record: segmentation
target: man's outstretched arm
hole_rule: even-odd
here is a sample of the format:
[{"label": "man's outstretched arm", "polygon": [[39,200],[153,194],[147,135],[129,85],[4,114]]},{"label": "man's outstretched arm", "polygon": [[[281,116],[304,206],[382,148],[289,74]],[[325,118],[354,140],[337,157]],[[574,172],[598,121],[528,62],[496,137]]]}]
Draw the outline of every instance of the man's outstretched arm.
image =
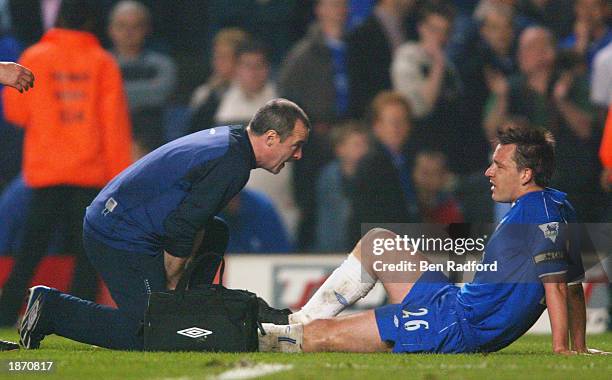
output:
[{"label": "man's outstretched arm", "polygon": [[608,355],[611,353],[595,349],[589,349],[586,343],[586,310],[584,294],[582,283],[573,283],[568,285],[568,302],[569,324],[569,329],[571,341],[571,349],[577,353],[588,354],[603,354]]},{"label": "man's outstretched arm", "polygon": [[568,342],[568,306],[567,295],[568,291],[567,284],[565,280],[565,274],[556,274],[543,277],[542,281],[544,285],[546,302],[550,320],[552,333],[552,338],[553,352],[561,354],[571,354]]},{"label": "man's outstretched arm", "polygon": [[204,230],[202,230],[196,234],[191,255],[184,257],[177,257],[166,251],[164,251],[164,264],[166,275],[166,284],[168,290],[174,290],[176,287],[189,261],[195,254],[202,243],[204,235]]},{"label": "man's outstretched arm", "polygon": [[[553,352],[561,354],[573,354],[577,353],[590,354],[609,354],[611,353],[587,348],[586,341],[586,310],[583,290],[580,283],[567,286],[564,275],[545,276],[543,279],[546,295],[546,301],[551,324],[553,345]],[[571,338],[571,351],[568,340],[568,331]]]},{"label": "man's outstretched arm", "polygon": [[586,341],[586,309],[585,304],[584,293],[581,282],[568,285],[568,303],[569,325],[569,329],[571,340],[571,350],[578,352],[587,352]]},{"label": "man's outstretched arm", "polygon": [[166,275],[166,286],[168,290],[174,290],[178,284],[179,281],[184,271],[186,264],[190,257],[178,257],[174,256],[166,251],[164,251],[164,264]]}]

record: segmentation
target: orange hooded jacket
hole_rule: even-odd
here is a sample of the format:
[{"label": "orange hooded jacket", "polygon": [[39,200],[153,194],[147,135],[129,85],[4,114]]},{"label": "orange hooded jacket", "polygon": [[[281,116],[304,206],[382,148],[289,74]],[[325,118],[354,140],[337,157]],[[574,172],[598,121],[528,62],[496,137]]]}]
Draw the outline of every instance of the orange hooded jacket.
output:
[{"label": "orange hooded jacket", "polygon": [[611,170],[608,178],[608,182],[612,184],[612,105],[611,103],[608,113],[601,145],[600,148],[600,157],[603,167]]},{"label": "orange hooded jacket", "polygon": [[36,77],[35,87],[22,94],[11,88],[5,88],[3,96],[5,117],[8,121],[23,127],[25,131],[23,161],[24,179],[29,186],[36,188],[60,185],[71,185],[85,187],[102,187],[111,179],[130,164],[132,142],[130,121],[120,70],[112,56],[103,49],[94,35],[87,32],[64,29],[51,29],[43,37],[41,41],[26,50],[20,58],[20,63],[30,69]]}]

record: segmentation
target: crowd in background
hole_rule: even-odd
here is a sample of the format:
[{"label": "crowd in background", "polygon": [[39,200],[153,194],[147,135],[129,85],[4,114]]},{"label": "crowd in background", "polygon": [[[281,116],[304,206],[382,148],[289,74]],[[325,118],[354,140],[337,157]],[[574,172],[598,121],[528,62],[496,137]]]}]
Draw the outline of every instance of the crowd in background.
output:
[{"label": "crowd in background", "polygon": [[[260,170],[253,172],[246,190],[234,199],[223,213],[231,228],[229,252],[347,252],[359,237],[362,222],[412,223],[498,222],[510,206],[491,201],[488,179],[484,177],[496,130],[518,124],[545,127],[556,136],[557,167],[552,186],[568,193],[582,222],[611,222],[610,168],[603,168],[599,155],[608,107],[612,102],[612,2],[608,0],[299,0],[95,1],[100,17],[91,30],[120,66],[131,121],[132,139],[115,138],[112,143],[129,145],[134,160],[172,139],[217,125],[246,124],[257,109],[274,97],[285,97],[302,106],[314,125],[302,159],[275,176]],[[0,230],[0,254],[18,250],[20,227],[25,221],[30,188],[37,186],[20,176],[23,133],[5,121],[0,126]],[[62,0],[0,0],[0,60],[17,60],[22,52],[52,30]],[[54,245],[63,249],[61,236]],[[38,76],[36,86],[44,86]]]}]

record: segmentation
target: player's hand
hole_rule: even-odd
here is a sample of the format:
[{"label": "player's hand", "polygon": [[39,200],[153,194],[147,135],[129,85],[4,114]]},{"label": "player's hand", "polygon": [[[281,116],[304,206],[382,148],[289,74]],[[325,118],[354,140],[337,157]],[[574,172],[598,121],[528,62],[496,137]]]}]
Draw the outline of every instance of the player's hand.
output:
[{"label": "player's hand", "polygon": [[16,63],[10,62],[0,62],[0,84],[6,85],[15,88],[21,92],[26,91],[33,87],[35,78],[32,72],[28,69]]},{"label": "player's hand", "polygon": [[166,280],[166,286],[167,290],[175,290],[178,283],[180,279],[180,276],[174,276],[176,277],[168,278]]}]

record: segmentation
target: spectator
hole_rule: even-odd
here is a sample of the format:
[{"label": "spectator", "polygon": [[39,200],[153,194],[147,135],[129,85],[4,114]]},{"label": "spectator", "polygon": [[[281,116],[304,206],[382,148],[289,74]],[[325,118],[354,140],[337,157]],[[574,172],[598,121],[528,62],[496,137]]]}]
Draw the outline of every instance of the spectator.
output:
[{"label": "spectator", "polygon": [[[471,0],[466,3],[462,1],[455,1],[454,4],[458,10],[454,18],[453,31],[446,51],[449,58],[460,69],[462,68],[463,60],[470,57],[471,52],[481,43],[482,24],[486,14],[490,13],[491,9],[501,9],[503,13],[511,13],[512,24],[512,28],[517,34],[532,22],[517,11],[518,6],[516,0],[476,0],[472,7],[468,5],[472,2]],[[468,17],[466,12],[470,12]]]},{"label": "spectator", "polygon": [[409,161],[415,148],[408,144],[412,129],[410,105],[400,93],[385,91],[376,96],[371,107],[371,125],[375,141],[369,153],[359,162],[351,192],[353,215],[350,225],[351,240],[349,244],[354,244],[360,236],[360,228],[362,223],[407,223],[420,221],[414,187],[411,174],[412,165]]},{"label": "spectator", "polygon": [[279,75],[278,85],[280,95],[300,104],[310,117],[313,123],[332,123],[346,115],[348,107],[348,91],[346,57],[346,48],[343,38],[347,15],[347,0],[318,0],[315,8],[316,20],[310,27],[308,34],[293,47],[284,62]]},{"label": "spectator", "polygon": [[[32,197],[32,189],[28,188],[20,174],[10,182],[0,194],[0,255],[20,252],[23,245],[24,229],[26,220]],[[60,228],[54,230],[53,236],[48,247],[48,253],[65,253],[64,249],[65,243],[65,232]]]},{"label": "spectator", "polygon": [[137,157],[142,155],[164,144],[163,119],[163,111],[173,93],[176,83],[176,68],[172,59],[164,55],[145,48],[145,41],[151,30],[151,16],[148,8],[139,2],[130,0],[123,0],[116,4],[110,15],[110,21],[108,32],[113,44],[112,50],[120,65],[127,95],[133,125],[136,153]]},{"label": "spectator", "polygon": [[[237,28],[227,28],[219,31],[213,41],[213,49],[211,62],[212,68],[212,72],[206,83],[202,84],[193,92],[190,104],[191,110],[196,110],[205,103],[209,105],[217,104],[230,85],[235,75],[237,60],[237,48],[246,41],[248,37],[247,33]],[[210,99],[215,99],[215,101],[210,101]]]},{"label": "spectator", "polygon": [[462,172],[469,171],[461,165],[465,164],[463,148],[459,141],[459,126],[461,125],[460,96],[461,87],[457,71],[445,55],[444,50],[448,40],[452,23],[452,10],[445,5],[425,6],[421,11],[417,27],[419,38],[418,42],[408,42],[399,47],[394,57],[391,69],[392,80],[395,90],[407,98],[416,119],[415,143],[425,148],[443,151],[447,155],[454,171]]},{"label": "spectator", "polygon": [[21,176],[17,176],[10,182],[0,194],[0,254],[19,252],[23,243],[23,225],[25,221],[28,207],[26,206],[30,203],[31,195],[31,191],[27,187]]},{"label": "spectator", "polygon": [[591,81],[591,101],[605,114],[609,105],[612,104],[612,44],[608,44],[608,46],[600,51],[595,57],[594,60]]},{"label": "spectator", "polygon": [[[229,88],[223,95],[220,100],[210,99],[194,111],[191,124],[192,132],[206,129],[218,124],[241,123],[247,122],[266,102],[278,96],[275,87],[270,80],[270,66],[267,46],[257,40],[247,40],[238,47],[237,56],[237,63],[235,77]],[[217,102],[216,106],[209,104],[211,102]]]},{"label": "spectator", "polygon": [[298,247],[302,250],[312,249],[314,238],[317,206],[315,200],[316,179],[321,169],[331,158],[328,131],[330,125],[347,114],[349,97],[347,77],[346,48],[343,38],[347,16],[347,0],[318,0],[315,7],[316,21],[311,25],[308,35],[296,44],[287,57],[281,70],[278,83],[280,95],[296,102],[307,112],[314,126],[309,143],[305,148],[304,159],[295,163],[293,182],[296,192],[295,197],[300,210],[300,220],[298,230]]},{"label": "spectator", "polygon": [[379,0],[372,14],[359,26],[350,33],[347,38],[347,61],[350,99],[349,112],[352,117],[358,118],[362,117],[371,101],[380,91],[391,89],[391,80],[389,72],[394,52],[406,39],[406,33],[404,29],[404,18],[415,6],[415,0]]},{"label": "spectator", "polygon": [[316,185],[316,195],[318,208],[314,249],[317,252],[345,252],[350,249],[349,233],[349,219],[352,214],[350,198],[348,192],[355,175],[359,161],[369,150],[369,139],[365,128],[357,122],[349,122],[332,130],[331,135],[332,144],[336,158],[322,169]]},{"label": "spectator", "polygon": [[513,20],[513,8],[506,4],[491,4],[481,7],[479,15],[479,34],[474,48],[467,51],[458,61],[457,67],[464,87],[464,96],[461,102],[464,116],[463,123],[457,127],[463,136],[470,136],[462,141],[466,153],[463,157],[465,167],[467,172],[479,172],[485,167],[488,160],[488,144],[481,126],[484,109],[490,91],[485,78],[491,75],[502,76],[506,78],[517,73],[518,69],[514,57],[514,48],[516,36]]},{"label": "spectator", "polygon": [[227,253],[289,253],[293,251],[286,229],[273,204],[265,194],[252,190],[244,189],[228,203],[221,216],[228,224],[229,230],[229,240]]},{"label": "spectator", "polygon": [[421,151],[416,155],[413,173],[413,180],[420,212],[425,223],[447,224],[463,222],[463,216],[458,202],[448,190],[452,175],[448,169],[445,156],[442,152],[428,151]]},{"label": "spectator", "polygon": [[26,184],[33,189],[32,200],[26,221],[24,244],[15,257],[16,261],[0,297],[0,325],[13,325],[28,285],[36,266],[46,252],[53,229],[63,222],[67,232],[68,248],[78,257],[71,289],[85,299],[94,299],[97,292],[97,276],[84,254],[82,244],[82,222],[85,210],[101,187],[130,163],[131,136],[127,106],[119,69],[113,58],[102,49],[94,35],[88,32],[96,17],[92,3],[86,0],[63,0],[56,28],[49,30],[38,43],[26,50],[19,61],[37,76],[36,87],[22,95],[13,89],[5,89],[3,95],[5,116],[7,120],[26,129],[23,171]]},{"label": "spectator", "polygon": [[[2,105],[0,101],[0,191],[11,182],[12,179],[17,176],[20,171],[22,152],[23,132],[7,123],[3,115]],[[22,50],[21,44],[10,34],[0,34],[0,61],[5,61],[16,62]]]},{"label": "spectator", "polygon": [[607,24],[610,11],[609,0],[576,0],[575,5],[575,12],[574,33],[560,42],[560,49],[571,49],[586,60],[590,71],[592,66],[593,60],[595,55],[612,41],[612,30]]},{"label": "spectator", "polygon": [[[553,37],[547,29],[540,27],[529,27],[523,31],[519,39],[518,56],[520,74],[506,82],[502,77],[492,86],[494,94],[491,100],[490,111],[485,120],[485,127],[491,134],[510,114],[525,117],[529,123],[549,129],[556,136],[557,168],[553,182],[553,186],[567,193],[582,222],[599,222],[601,210],[594,205],[603,203],[598,185],[599,167],[597,152],[599,141],[599,132],[593,129],[593,110],[589,100],[587,79],[580,76],[572,69],[561,70],[555,65],[556,53]],[[574,173],[581,173],[581,177],[576,177]]]},{"label": "spectator", "polygon": [[[600,148],[599,153],[603,168],[601,179],[602,188],[607,192],[612,192],[612,104],[611,102],[606,122],[602,142]],[[612,203],[610,206],[610,211],[612,211]]]},{"label": "spectator", "polygon": [[[20,43],[27,47],[39,41],[43,34],[56,25],[62,0],[8,0],[12,30],[15,36]],[[91,0],[91,5],[96,7],[94,11],[97,16],[90,29],[100,40],[104,37],[104,33],[105,17],[99,16],[108,14],[112,0]]]},{"label": "spectator", "polygon": [[362,24],[370,15],[375,6],[376,0],[349,0],[349,5],[348,24],[347,26],[348,30],[352,30]]},{"label": "spectator", "polygon": [[296,14],[300,9],[307,9],[304,4],[309,2],[294,0],[240,0],[236,1],[218,0],[209,0],[204,3],[208,10],[209,35],[213,35],[220,29],[231,26],[239,27],[262,40],[266,45],[271,47],[271,51],[268,57],[269,62],[276,68],[292,44],[304,30],[302,22]]},{"label": "spectator", "polygon": [[573,30],[573,21],[574,17],[573,10],[573,4],[575,0],[518,0],[516,3],[517,12],[524,21],[522,23],[524,27],[529,26],[524,24],[545,26],[558,38],[564,38],[571,34]]}]

